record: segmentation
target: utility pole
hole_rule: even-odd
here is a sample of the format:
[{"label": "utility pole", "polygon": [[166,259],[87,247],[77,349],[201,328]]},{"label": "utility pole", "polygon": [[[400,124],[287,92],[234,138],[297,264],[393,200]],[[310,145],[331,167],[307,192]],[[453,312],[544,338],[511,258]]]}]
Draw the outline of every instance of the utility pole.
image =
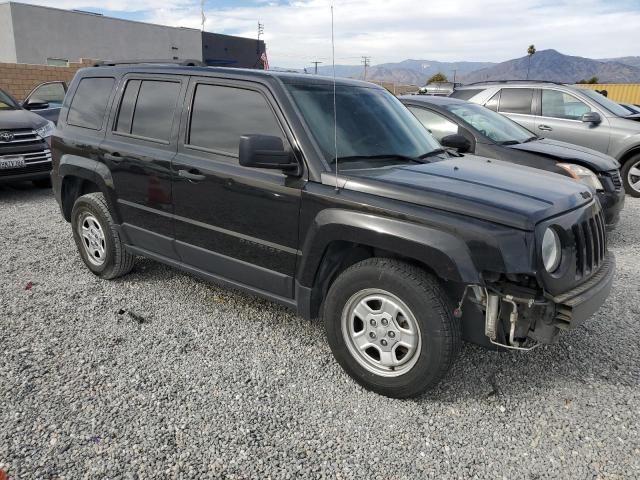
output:
[{"label": "utility pole", "polygon": [[313,61],[310,63],[314,64],[314,72],[317,76],[318,72],[318,64],[324,63],[320,61]]},{"label": "utility pole", "polygon": [[453,85],[455,88],[456,80],[456,74],[457,70],[455,68],[453,71]]},{"label": "utility pole", "polygon": [[362,60],[361,62],[364,66],[364,72],[363,79],[366,80],[367,74],[367,69],[370,65],[370,61],[371,57],[369,56],[362,56]]}]

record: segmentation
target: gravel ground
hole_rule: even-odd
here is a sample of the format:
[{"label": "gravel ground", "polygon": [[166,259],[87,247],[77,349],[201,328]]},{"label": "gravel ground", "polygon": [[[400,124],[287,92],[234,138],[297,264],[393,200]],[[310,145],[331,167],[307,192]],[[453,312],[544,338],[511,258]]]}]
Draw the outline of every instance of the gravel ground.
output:
[{"label": "gravel ground", "polygon": [[628,197],[622,221],[609,240],[619,262],[614,291],[601,311],[584,326],[564,336],[559,344],[526,354],[490,352],[467,344],[450,374],[437,389],[417,400],[393,400],[365,391],[348,378],[333,360],[320,324],[302,321],[287,309],[241,293],[221,289],[151,261],[139,260],[133,274],[113,282],[98,280],[80,263],[68,225],[60,216],[51,192],[26,188],[0,188],[0,468],[16,479],[147,478],[462,478],[542,479],[640,478],[640,358],[637,335],[640,312],[640,201]]}]

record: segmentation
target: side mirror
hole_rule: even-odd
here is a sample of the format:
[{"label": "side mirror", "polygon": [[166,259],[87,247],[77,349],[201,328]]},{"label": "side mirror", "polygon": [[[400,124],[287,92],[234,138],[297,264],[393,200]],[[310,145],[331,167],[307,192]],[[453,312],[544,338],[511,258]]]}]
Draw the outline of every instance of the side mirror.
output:
[{"label": "side mirror", "polygon": [[298,161],[293,160],[291,152],[286,151],[282,139],[276,136],[260,135],[244,135],[240,137],[239,152],[239,164],[246,167],[276,169],[292,174],[297,175],[300,173]]},{"label": "side mirror", "polygon": [[599,113],[595,112],[587,112],[582,115],[581,120],[581,121],[585,123],[589,123],[598,124],[602,122],[602,119]]},{"label": "side mirror", "polygon": [[452,134],[454,135],[449,135],[442,138],[440,143],[445,147],[456,149],[458,152],[463,153],[469,152],[471,150],[472,146],[471,142],[464,136],[459,134]]},{"label": "side mirror", "polygon": [[22,106],[27,110],[36,110],[45,109],[49,108],[49,103],[45,101],[35,98],[31,98],[24,102]]}]

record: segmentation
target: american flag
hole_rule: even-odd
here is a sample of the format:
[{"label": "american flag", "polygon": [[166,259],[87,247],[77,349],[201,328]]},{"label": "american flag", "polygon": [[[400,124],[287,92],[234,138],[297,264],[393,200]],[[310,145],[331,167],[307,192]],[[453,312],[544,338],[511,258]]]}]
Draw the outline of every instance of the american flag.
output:
[{"label": "american flag", "polygon": [[269,70],[269,64],[266,52],[263,52],[260,57],[260,59],[263,65],[263,69],[265,70]]}]

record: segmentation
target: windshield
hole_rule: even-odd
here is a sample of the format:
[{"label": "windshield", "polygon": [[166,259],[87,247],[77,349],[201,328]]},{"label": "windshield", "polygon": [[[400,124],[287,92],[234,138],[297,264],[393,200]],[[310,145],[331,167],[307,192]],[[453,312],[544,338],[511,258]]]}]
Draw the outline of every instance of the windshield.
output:
[{"label": "windshield", "polygon": [[609,99],[603,95],[593,90],[585,88],[580,90],[581,92],[615,115],[623,117],[630,115],[630,112],[623,107]]},{"label": "windshield", "polygon": [[[338,84],[336,88],[337,150],[340,168],[368,168],[389,165],[395,163],[405,163],[421,158],[432,152],[437,153],[442,148],[438,143],[403,105],[395,97],[385,90],[375,88]],[[288,89],[315,139],[326,161],[334,171],[335,165],[333,91],[333,84],[305,83],[303,84],[287,84]]]},{"label": "windshield", "polygon": [[492,111],[483,106],[469,103],[459,104],[458,103],[443,105],[447,110],[478,131],[485,136],[498,143],[505,144],[513,144],[522,143],[536,136],[531,132],[513,121],[502,115]]},{"label": "windshield", "polygon": [[13,110],[18,108],[18,104],[14,101],[12,97],[5,92],[1,90],[0,91],[0,110]]}]

